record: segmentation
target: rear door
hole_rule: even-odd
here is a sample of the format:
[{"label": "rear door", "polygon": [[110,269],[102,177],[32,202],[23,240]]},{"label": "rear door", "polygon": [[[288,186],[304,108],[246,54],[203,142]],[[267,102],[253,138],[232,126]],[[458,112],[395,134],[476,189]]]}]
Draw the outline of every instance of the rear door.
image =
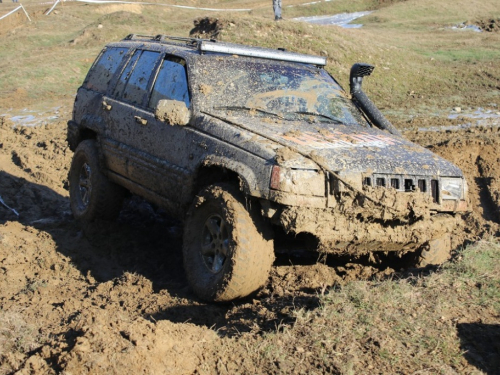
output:
[{"label": "rear door", "polygon": [[105,127],[105,119],[102,118],[102,105],[103,99],[116,74],[121,68],[124,63],[129,49],[126,47],[106,47],[97,58],[86,77],[81,87],[79,88],[75,102],[73,117],[74,121],[82,128],[88,128],[93,130],[99,134],[102,134]]},{"label": "rear door", "polygon": [[103,99],[101,110],[106,123],[105,136],[102,142],[106,163],[109,170],[136,183],[144,183],[138,170],[146,168],[144,163],[140,163],[140,149],[146,146],[137,138],[141,134],[138,130],[143,127],[140,117],[141,109],[148,95],[149,87],[160,60],[161,52],[138,49],[132,53],[130,58],[120,75],[113,90],[106,95]]}]

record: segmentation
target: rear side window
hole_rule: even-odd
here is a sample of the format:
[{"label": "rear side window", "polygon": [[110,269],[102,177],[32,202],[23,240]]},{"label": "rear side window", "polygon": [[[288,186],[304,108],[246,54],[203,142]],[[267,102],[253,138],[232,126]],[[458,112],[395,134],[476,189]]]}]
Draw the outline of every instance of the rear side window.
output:
[{"label": "rear side window", "polygon": [[158,101],[162,99],[176,100],[184,102],[189,108],[190,102],[188,87],[188,82],[185,65],[186,65],[185,61],[182,59],[174,57],[166,57],[162,64],[154,85],[149,103],[149,108],[156,108]]},{"label": "rear side window", "polygon": [[86,88],[100,92],[104,94],[110,81],[124,57],[128,49],[126,48],[106,48],[95,63],[89,72],[84,84]]},{"label": "rear side window", "polygon": [[114,94],[116,97],[120,97],[128,102],[141,105],[148,86],[150,78],[160,54],[159,52],[137,50],[122,73],[116,87]]}]

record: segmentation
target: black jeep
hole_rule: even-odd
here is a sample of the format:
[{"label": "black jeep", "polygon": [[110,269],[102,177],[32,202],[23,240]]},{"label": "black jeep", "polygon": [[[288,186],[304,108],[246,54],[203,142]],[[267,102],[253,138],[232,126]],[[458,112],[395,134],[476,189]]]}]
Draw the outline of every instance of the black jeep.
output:
[{"label": "black jeep", "polygon": [[415,253],[421,265],[446,261],[451,248],[450,236],[461,222],[459,213],[467,209],[467,185],[460,168],[403,138],[360,89],[363,77],[371,74],[373,67],[367,64],[355,64],[351,70],[351,93],[346,93],[324,69],[326,59],[321,57],[200,39],[160,36],[152,37],[131,35],[119,42],[107,45],[97,58],[77,94],[72,120],[68,122],[68,143],[75,152],[70,171],[70,194],[72,211],[77,220],[87,224],[95,219],[112,219],[118,216],[125,192],[130,191],[165,209],[168,213],[184,221],[184,265],[191,287],[205,300],[226,301],[249,295],[266,282],[274,258],[273,239],[275,233],[286,233],[304,241],[310,249],[330,253],[360,255],[374,252]]}]

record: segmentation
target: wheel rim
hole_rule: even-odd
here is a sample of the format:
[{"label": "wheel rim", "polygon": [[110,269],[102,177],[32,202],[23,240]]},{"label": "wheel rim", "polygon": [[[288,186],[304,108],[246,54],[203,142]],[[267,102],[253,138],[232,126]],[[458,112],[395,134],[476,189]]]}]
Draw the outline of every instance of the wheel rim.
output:
[{"label": "wheel rim", "polygon": [[201,243],[201,253],[206,267],[213,273],[217,273],[221,271],[229,254],[229,237],[228,226],[225,220],[219,215],[211,215],[206,221],[203,228]]},{"label": "wheel rim", "polygon": [[81,202],[85,208],[89,205],[91,193],[92,193],[91,175],[92,173],[90,166],[86,163],[84,163],[81,168],[80,172],[79,181],[79,193]]}]

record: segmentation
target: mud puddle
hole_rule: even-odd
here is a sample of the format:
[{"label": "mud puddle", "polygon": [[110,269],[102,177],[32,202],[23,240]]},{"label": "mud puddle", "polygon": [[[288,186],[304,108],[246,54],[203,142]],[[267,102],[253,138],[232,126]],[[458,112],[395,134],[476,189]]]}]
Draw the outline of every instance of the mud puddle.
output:
[{"label": "mud puddle", "polygon": [[48,109],[33,109],[25,108],[21,110],[14,110],[10,109],[5,112],[0,114],[0,117],[4,117],[11,122],[15,126],[24,126],[31,127],[50,124],[56,123],[56,122],[61,120],[62,112],[62,107],[59,106]]},{"label": "mud puddle", "polygon": [[357,19],[372,13],[372,11],[363,11],[365,12],[343,13],[334,15],[303,17],[293,18],[296,20],[310,23],[314,24],[325,25],[333,25],[338,26],[344,28],[360,28],[364,25],[360,24],[351,24],[351,22]]},{"label": "mud puddle", "polygon": [[465,23],[462,23],[451,27],[452,30],[468,31],[479,32],[483,32],[483,30],[478,26]]},{"label": "mud puddle", "polygon": [[418,131],[427,132],[454,131],[465,130],[473,130],[480,127],[489,128],[496,128],[500,127],[500,111],[496,109],[495,110],[485,109],[480,107],[474,110],[464,111],[459,108],[454,109],[447,117],[449,119],[458,124],[440,126],[420,127],[419,126]]}]

